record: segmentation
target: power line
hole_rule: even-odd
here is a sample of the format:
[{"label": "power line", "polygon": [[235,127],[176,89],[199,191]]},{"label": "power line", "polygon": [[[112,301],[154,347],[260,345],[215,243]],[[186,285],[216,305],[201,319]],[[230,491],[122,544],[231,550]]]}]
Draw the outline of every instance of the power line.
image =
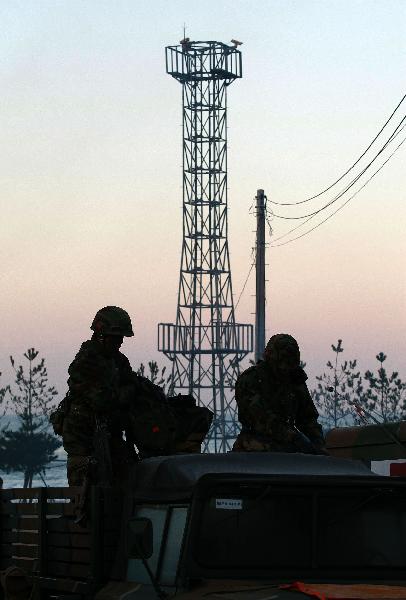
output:
[{"label": "power line", "polygon": [[264,196],[265,200],[264,210],[265,214],[265,219],[269,229],[269,234],[271,237],[273,233],[273,229],[271,223],[271,217],[273,217],[273,215],[272,211],[268,209],[267,202],[268,204],[268,199],[266,195]]},{"label": "power line", "polygon": [[273,216],[285,220],[300,220],[315,216],[333,204],[343,196],[347,191],[352,188],[378,158],[391,142],[399,135],[406,125],[404,125],[399,129],[403,122],[406,121],[406,115],[396,128],[389,139],[385,143],[379,151],[360,173],[337,195],[322,207],[308,214],[299,216],[286,216],[273,213]]},{"label": "power line", "polygon": [[[300,217],[287,217],[275,214],[271,211],[266,211],[266,219],[270,232],[272,236],[272,228],[269,216],[290,220],[307,219],[284,234],[275,239],[274,242],[281,240],[306,224],[318,214],[330,206],[338,200],[350,189],[351,189],[372,165],[392,141],[399,135],[406,125],[402,125],[406,119],[405,115],[401,120],[388,139],[376,155],[352,181],[338,194],[321,208],[314,212]],[[346,176],[361,160],[372,146],[388,124],[406,98],[405,94],[378,133],[365,150],[344,174],[328,187],[318,194],[300,202],[288,203],[282,203],[271,200],[268,200],[274,204],[284,206],[289,206],[302,204],[318,197],[328,191]],[[277,247],[286,245],[309,234],[330,219],[355,197],[380,171],[402,145],[406,140],[406,138],[401,142],[384,162],[362,186],[330,215],[309,230],[300,235],[285,242],[278,244],[273,243],[270,247]],[[235,306],[237,309],[248,282],[255,262],[252,262]],[[253,203],[248,212],[252,214]],[[253,257],[254,247],[251,254],[251,260]]]},{"label": "power line", "polygon": [[273,204],[283,206],[288,206],[299,205],[310,201],[319,197],[334,187],[338,183],[358,164],[375,142],[391,120],[394,116],[397,111],[406,98],[406,93],[400,101],[390,116],[369,145],[353,164],[348,168],[346,172],[342,174],[339,178],[330,185],[317,194],[304,200],[295,202],[286,202],[286,203],[269,200]]},{"label": "power line", "polygon": [[[332,213],[327,217],[319,223],[307,231],[298,236],[287,241],[279,244],[271,244],[271,247],[277,247],[286,245],[299,239],[307,235],[319,227],[331,218],[352,200],[379,172],[392,157],[403,144],[406,140],[406,137],[402,141],[395,149],[386,160],[360,188]],[[301,224],[274,241],[276,241],[285,237],[306,223]],[[307,220],[309,221],[312,217]]]},{"label": "power line", "polygon": [[[311,215],[304,221],[288,231],[274,239],[273,241],[276,242],[286,237],[295,231],[299,229],[305,225],[314,218],[315,215]],[[375,176],[388,161],[393,155],[397,150],[401,144],[400,144],[384,163],[381,166],[366,182],[350,199],[357,195],[360,190]],[[403,126],[396,134],[393,138],[394,140],[401,132],[405,126]],[[331,213],[334,214],[336,213]]]},{"label": "power line", "polygon": [[[250,276],[255,263],[253,262],[252,262],[246,278],[240,293],[237,301],[234,308],[236,309],[238,306],[242,296],[244,292]],[[254,250],[254,248],[253,247],[251,254],[251,259],[252,261]]]}]

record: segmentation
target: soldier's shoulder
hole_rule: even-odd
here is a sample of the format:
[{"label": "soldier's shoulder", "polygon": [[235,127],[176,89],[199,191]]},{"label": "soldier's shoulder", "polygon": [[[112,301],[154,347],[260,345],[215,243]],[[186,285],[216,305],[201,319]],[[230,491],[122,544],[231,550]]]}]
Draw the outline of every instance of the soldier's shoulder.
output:
[{"label": "soldier's shoulder", "polygon": [[258,372],[258,364],[254,364],[256,365],[252,365],[246,369],[241,373],[239,377],[248,377],[252,376]]},{"label": "soldier's shoulder", "polygon": [[135,372],[133,372],[133,383],[141,387],[142,386],[146,386],[153,385],[151,381],[147,378]]},{"label": "soldier's shoulder", "polygon": [[80,347],[78,352],[77,353],[75,358],[92,355],[98,355],[100,354],[99,345],[98,343],[92,340],[88,340],[84,342],[83,342]]},{"label": "soldier's shoulder", "polygon": [[260,377],[261,369],[262,371],[261,363],[257,363],[257,364],[251,366],[242,372],[239,376],[237,380],[237,383],[242,384],[255,381]]},{"label": "soldier's shoulder", "polygon": [[292,379],[293,383],[297,385],[301,385],[305,384],[308,378],[307,374],[306,373],[302,367],[299,367],[293,371],[292,375]]},{"label": "soldier's shoulder", "polygon": [[130,364],[130,362],[127,356],[121,352],[119,350],[118,355],[118,359],[120,363],[120,365],[127,367],[129,367],[132,371]]},{"label": "soldier's shoulder", "polygon": [[78,369],[82,369],[86,367],[92,366],[100,363],[102,356],[98,347],[97,343],[91,340],[89,340],[82,343],[80,348],[69,367],[68,372],[71,373]]}]

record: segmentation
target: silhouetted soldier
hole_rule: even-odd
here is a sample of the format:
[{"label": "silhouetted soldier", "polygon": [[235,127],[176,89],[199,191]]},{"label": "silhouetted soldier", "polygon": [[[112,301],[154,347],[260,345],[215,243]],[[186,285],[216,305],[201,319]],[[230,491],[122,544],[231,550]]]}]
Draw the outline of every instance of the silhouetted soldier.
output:
[{"label": "silhouetted soldier", "polygon": [[116,306],[107,306],[98,311],[91,325],[93,333],[92,338],[82,344],[80,349],[68,370],[69,376],[68,383],[69,391],[63,416],[62,429],[63,445],[68,455],[67,472],[69,485],[82,485],[85,477],[91,475],[92,482],[106,484],[125,475],[123,471],[132,455],[135,459],[135,450],[122,438],[128,424],[128,407],[132,390],[133,372],[127,357],[119,351],[124,337],[134,336],[130,317],[126,311]]},{"label": "silhouetted soldier", "polygon": [[307,375],[300,366],[300,351],[296,340],[288,334],[276,334],[270,338],[264,353],[264,360],[249,368],[240,375],[236,383],[235,396],[238,407],[238,414],[242,429],[233,447],[233,451],[274,451],[289,452],[326,453],[324,439],[321,426],[317,422],[318,414],[306,385]]},{"label": "silhouetted soldier", "polygon": [[183,396],[167,399],[161,388],[133,371],[127,357],[119,351],[124,337],[134,336],[130,317],[126,311],[116,306],[107,306],[98,311],[91,325],[93,333],[92,338],[83,344],[69,368],[68,394],[51,417],[55,433],[62,435],[64,448],[68,454],[67,467],[68,482],[70,486],[125,484],[128,476],[129,466],[139,458],[183,452],[199,452],[201,443],[210,427],[212,414],[206,407],[196,407],[193,397]]}]

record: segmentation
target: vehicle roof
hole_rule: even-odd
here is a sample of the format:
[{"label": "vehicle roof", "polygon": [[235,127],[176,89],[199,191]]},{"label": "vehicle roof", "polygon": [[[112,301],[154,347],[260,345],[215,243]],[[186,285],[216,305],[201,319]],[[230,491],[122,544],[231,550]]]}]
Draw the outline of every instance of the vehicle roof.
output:
[{"label": "vehicle roof", "polygon": [[149,501],[170,501],[190,498],[196,484],[201,477],[208,474],[252,476],[252,475],[265,476],[279,475],[284,476],[348,476],[357,477],[372,476],[371,471],[361,462],[327,456],[310,455],[294,453],[281,453],[263,452],[257,453],[232,452],[224,454],[188,454],[149,458],[142,461],[136,467],[133,476],[133,490],[137,499]]}]

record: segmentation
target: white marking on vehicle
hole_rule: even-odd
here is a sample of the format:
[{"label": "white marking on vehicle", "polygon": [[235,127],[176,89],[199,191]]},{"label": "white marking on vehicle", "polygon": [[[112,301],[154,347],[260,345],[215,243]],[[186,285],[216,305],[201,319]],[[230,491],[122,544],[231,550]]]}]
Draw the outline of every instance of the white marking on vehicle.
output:
[{"label": "white marking on vehicle", "polygon": [[218,509],[238,510],[242,510],[243,506],[242,500],[240,499],[215,499],[215,508]]}]

